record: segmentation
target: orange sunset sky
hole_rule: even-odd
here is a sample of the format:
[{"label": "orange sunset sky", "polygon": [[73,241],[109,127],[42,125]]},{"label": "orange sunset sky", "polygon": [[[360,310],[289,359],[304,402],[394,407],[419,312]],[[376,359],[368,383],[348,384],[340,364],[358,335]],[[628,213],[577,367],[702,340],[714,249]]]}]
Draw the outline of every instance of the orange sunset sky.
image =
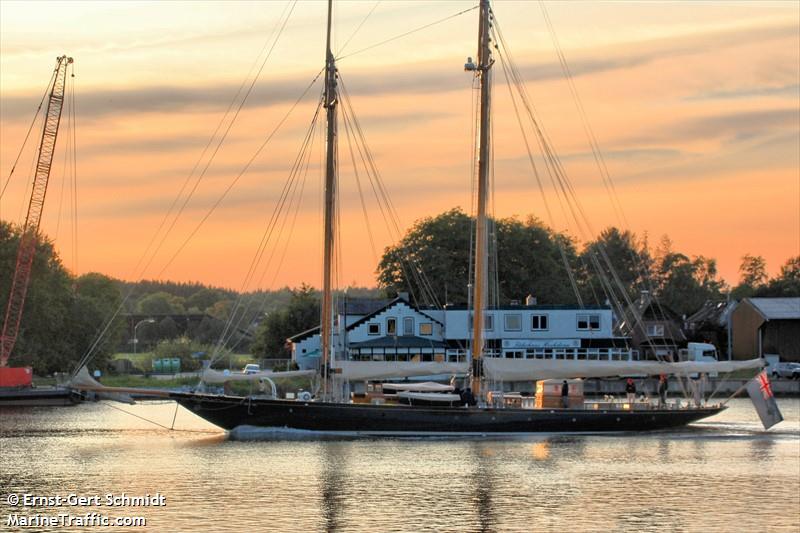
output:
[{"label": "orange sunset sky", "polygon": [[[321,143],[317,139],[293,234],[281,263],[286,235],[266,249],[274,261],[246,287],[242,283],[312,115],[322,86],[318,82],[198,232],[171,263],[169,259],[323,66],[325,6],[322,2],[133,2],[0,2],[0,178],[5,183],[57,56],[65,53],[75,58],[78,213],[78,273],[97,271],[125,279],[141,277],[203,282],[236,289],[273,288],[305,282],[320,286],[321,228]],[[655,244],[667,233],[677,251],[716,258],[721,276],[735,285],[742,254],[764,255],[771,275],[791,256],[800,254],[800,4],[796,2],[569,2],[545,3],[568,62],[587,115],[604,154],[630,228]],[[475,1],[366,1],[336,3],[334,53],[343,57],[338,65],[404,229],[420,218],[470,203],[472,78],[462,70],[466,56],[476,56],[477,10],[379,46],[370,46],[474,6]],[[495,1],[494,10],[540,116],[596,230],[618,223],[593,159],[538,2]],[[545,216],[500,69],[495,69],[495,216]],[[288,8],[293,10],[237,122],[165,243],[146,270],[134,267],[237,91]],[[370,247],[346,144],[340,140],[342,238],[340,284],[373,285],[377,256]],[[62,200],[64,142],[57,149],[43,223],[69,269],[76,265],[69,234],[69,202]],[[20,222],[32,156],[28,149],[0,202],[0,218]],[[390,241],[376,204],[366,198],[379,254]],[[554,227],[578,237],[576,229],[557,217]]]}]

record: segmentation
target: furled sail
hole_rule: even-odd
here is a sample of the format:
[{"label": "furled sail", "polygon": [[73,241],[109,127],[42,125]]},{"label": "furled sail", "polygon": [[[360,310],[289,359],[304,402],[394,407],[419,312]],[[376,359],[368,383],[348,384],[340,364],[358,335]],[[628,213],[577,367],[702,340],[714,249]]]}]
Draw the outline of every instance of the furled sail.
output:
[{"label": "furled sail", "polygon": [[336,375],[348,380],[373,380],[392,379],[419,376],[428,376],[444,374],[450,375],[455,374],[466,374],[469,370],[469,364],[465,362],[458,363],[452,362],[416,362],[372,361],[335,361]]},{"label": "furled sail", "polygon": [[210,369],[206,369],[202,375],[202,381],[206,383],[222,383],[234,381],[238,381],[257,382],[264,379],[268,379],[272,380],[280,378],[289,378],[305,376],[311,377],[315,375],[317,371],[311,370],[285,371],[281,372],[264,371],[246,374],[237,372],[225,371],[221,371]]},{"label": "furled sail", "polygon": [[383,383],[382,387],[384,391],[390,390],[416,392],[449,392],[454,390],[454,386],[433,382],[423,382],[419,383]]},{"label": "furled sail", "polygon": [[134,399],[127,392],[123,391],[116,392],[103,389],[110,389],[96,380],[90,375],[86,366],[84,365],[79,370],[68,382],[68,386],[77,390],[82,390],[91,391],[95,393],[99,399],[111,400],[123,403],[131,404],[135,403]]},{"label": "furled sail", "polygon": [[486,357],[483,361],[484,373],[491,379],[498,381],[524,381],[548,379],[616,377],[616,376],[669,374],[682,375],[701,373],[727,373],[744,369],[758,369],[764,366],[764,360],[759,358],[741,361],[729,361],[707,362],[684,361],[674,363],[654,361],[603,361],[547,359],[511,359]]}]

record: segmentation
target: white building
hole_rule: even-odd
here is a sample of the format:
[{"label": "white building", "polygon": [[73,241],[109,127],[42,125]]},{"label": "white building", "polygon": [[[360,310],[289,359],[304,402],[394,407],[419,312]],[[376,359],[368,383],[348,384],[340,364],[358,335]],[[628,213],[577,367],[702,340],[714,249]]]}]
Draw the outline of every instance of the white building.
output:
[{"label": "white building", "polygon": [[[340,306],[335,318],[332,343],[334,350],[332,366],[351,379],[364,379],[372,375],[386,375],[396,370],[397,376],[465,372],[468,368],[468,354],[472,325],[472,313],[465,307],[447,307],[443,309],[419,309],[409,302],[407,295],[402,294],[393,300],[366,302],[362,300]],[[524,359],[559,359],[628,360],[637,356],[627,346],[626,339],[613,337],[613,312],[608,306],[577,307],[569,306],[535,305],[529,300],[530,305],[513,305],[485,310],[485,357]],[[316,368],[320,360],[320,340],[318,327],[290,338],[293,359],[301,369]]]}]

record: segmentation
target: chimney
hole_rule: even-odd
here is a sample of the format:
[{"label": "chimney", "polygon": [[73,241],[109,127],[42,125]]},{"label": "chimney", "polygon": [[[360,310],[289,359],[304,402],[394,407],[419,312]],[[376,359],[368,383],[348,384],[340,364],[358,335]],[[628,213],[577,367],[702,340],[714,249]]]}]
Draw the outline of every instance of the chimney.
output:
[{"label": "chimney", "polygon": [[407,292],[398,292],[397,297],[407,302],[409,302],[409,293]]},{"label": "chimney", "polygon": [[528,306],[533,306],[537,305],[537,298],[530,294],[526,296],[525,301],[525,305]]}]

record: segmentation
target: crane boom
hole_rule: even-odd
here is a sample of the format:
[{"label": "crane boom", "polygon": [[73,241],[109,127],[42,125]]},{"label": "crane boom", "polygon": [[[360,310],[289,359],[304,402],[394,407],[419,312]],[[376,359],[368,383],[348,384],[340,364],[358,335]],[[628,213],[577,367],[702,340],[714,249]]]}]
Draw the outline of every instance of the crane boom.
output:
[{"label": "crane boom", "polygon": [[26,295],[30,279],[32,265],[38,238],[38,232],[45,199],[64,101],[67,66],[72,63],[73,59],[65,55],[57,58],[55,74],[48,101],[43,130],[38,152],[38,158],[31,195],[18,249],[15,267],[0,340],[0,367],[6,366],[17,339]]}]

